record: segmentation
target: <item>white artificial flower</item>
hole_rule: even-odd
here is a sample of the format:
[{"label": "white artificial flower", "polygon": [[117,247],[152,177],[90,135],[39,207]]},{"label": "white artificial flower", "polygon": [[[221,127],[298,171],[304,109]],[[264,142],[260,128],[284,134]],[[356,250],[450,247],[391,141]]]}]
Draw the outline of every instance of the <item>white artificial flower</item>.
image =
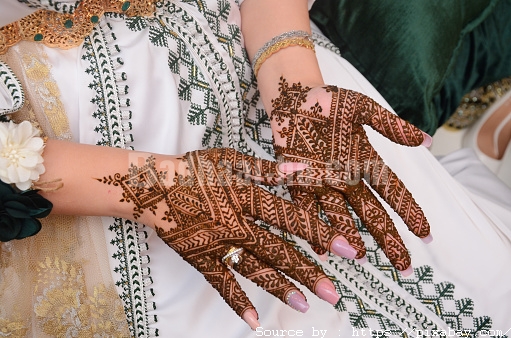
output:
[{"label": "white artificial flower", "polygon": [[26,121],[16,124],[11,121],[6,123],[0,123],[0,180],[8,184],[15,184],[18,189],[23,190],[29,189],[34,181],[38,180],[40,175],[45,171],[42,154],[44,147],[44,140],[39,135],[39,131],[30,122]]}]

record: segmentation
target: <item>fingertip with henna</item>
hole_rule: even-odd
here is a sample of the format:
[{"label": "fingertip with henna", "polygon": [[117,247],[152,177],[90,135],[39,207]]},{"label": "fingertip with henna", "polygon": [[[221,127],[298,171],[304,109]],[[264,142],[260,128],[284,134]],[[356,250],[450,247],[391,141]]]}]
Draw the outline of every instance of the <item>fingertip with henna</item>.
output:
[{"label": "fingertip with henna", "polygon": [[316,294],[322,299],[333,305],[337,304],[340,298],[340,296],[338,295],[334,285],[333,284],[329,279],[325,278],[324,279],[320,281],[316,287]]},{"label": "fingertip with henna", "polygon": [[421,145],[422,145],[428,148],[432,145],[433,140],[432,137],[428,134],[424,132],[422,132],[423,134],[423,141]]},{"label": "fingertip with henna", "polygon": [[330,247],[330,251],[339,256],[341,256],[349,259],[353,259],[355,258],[357,254],[357,250],[350,245],[344,237],[339,236],[333,241]]},{"label": "fingertip with henna", "polygon": [[400,271],[400,272],[403,277],[407,277],[411,275],[413,272],[413,267],[410,265],[407,269]]},{"label": "fingertip with henna", "polygon": [[432,242],[433,241],[433,237],[430,233],[429,235],[420,239],[426,244],[428,244]]},{"label": "fingertip with henna", "polygon": [[251,329],[255,331],[260,325],[257,318],[258,318],[257,312],[253,309],[247,309],[249,310],[245,310],[242,316],[242,318],[251,328]]}]

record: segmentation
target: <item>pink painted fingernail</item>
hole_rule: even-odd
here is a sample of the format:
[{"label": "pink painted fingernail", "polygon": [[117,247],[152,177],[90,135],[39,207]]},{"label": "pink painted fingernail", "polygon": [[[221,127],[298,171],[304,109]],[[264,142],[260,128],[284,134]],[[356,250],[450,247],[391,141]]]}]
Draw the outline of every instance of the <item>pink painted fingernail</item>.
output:
[{"label": "pink painted fingernail", "polygon": [[361,265],[365,264],[368,261],[367,256],[363,256],[362,258],[358,259],[356,259],[357,263]]},{"label": "pink painted fingernail", "polygon": [[318,258],[322,261],[324,262],[325,261],[328,259],[328,254],[326,253],[324,254],[318,255]]},{"label": "pink painted fingernail", "polygon": [[335,288],[331,281],[327,279],[324,280],[319,282],[316,288],[316,294],[322,299],[333,305],[337,304],[338,300],[339,302],[340,297],[337,293]]},{"label": "pink painted fingernail", "polygon": [[259,326],[260,328],[260,324],[258,321],[257,317],[257,312],[253,309],[248,309],[243,313],[242,318],[251,328],[251,329],[255,331]]},{"label": "pink painted fingernail", "polygon": [[423,140],[422,145],[428,148],[430,147],[433,141],[432,137],[428,134],[422,131],[424,139]]},{"label": "pink painted fingernail", "polygon": [[407,277],[411,275],[413,272],[413,267],[410,265],[407,269],[400,271],[400,272],[403,277]]},{"label": "pink painted fingernail", "polygon": [[288,295],[286,299],[287,304],[293,308],[294,309],[300,312],[305,313],[309,308],[310,307],[305,298],[301,293],[295,291],[291,291]]},{"label": "pink painted fingernail", "polygon": [[426,244],[428,244],[432,242],[433,241],[433,237],[430,233],[429,235],[423,238],[420,239]]},{"label": "pink painted fingernail", "polygon": [[356,249],[353,248],[344,238],[340,237],[339,237],[332,242],[331,247],[331,251],[335,254],[349,259],[353,259],[356,257],[357,253]]},{"label": "pink painted fingernail", "polygon": [[293,162],[287,162],[279,164],[279,170],[286,174],[291,174],[295,172],[303,170],[309,167],[309,165],[305,163]]}]

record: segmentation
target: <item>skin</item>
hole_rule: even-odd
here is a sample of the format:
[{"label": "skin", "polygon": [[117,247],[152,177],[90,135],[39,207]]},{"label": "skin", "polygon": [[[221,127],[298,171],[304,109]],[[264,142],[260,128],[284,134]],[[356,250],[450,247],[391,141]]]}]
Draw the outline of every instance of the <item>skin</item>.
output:
[{"label": "skin", "polygon": [[[152,212],[139,213],[135,218],[133,211],[133,204],[119,202],[122,198],[123,192],[121,187],[102,183],[93,184],[90,180],[116,174],[124,174],[134,158],[139,158],[138,154],[110,148],[83,145],[53,140],[49,140],[44,153],[46,172],[41,178],[41,182],[59,179],[63,182],[63,187],[55,192],[42,194],[54,204],[53,214],[112,216],[133,219],[153,227],[158,227],[158,233],[162,236],[169,231],[168,224],[163,225],[155,220]],[[280,3],[268,1],[263,2],[248,0],[242,6],[244,24],[249,23],[243,29],[245,35],[247,26],[253,26],[249,30],[254,34],[246,37],[248,50],[254,50],[275,35],[285,30],[305,28],[310,31],[308,27],[308,16],[306,3],[286,1]],[[314,281],[311,286],[318,293],[322,293],[322,298],[328,298],[334,303],[338,298],[330,281],[325,276]],[[262,87],[271,90],[262,96],[266,99],[273,97],[278,91],[278,81],[272,76],[268,76]],[[296,53],[286,56],[287,52],[272,59],[277,60],[283,58],[296,57],[296,63],[300,59],[307,58],[312,62],[316,62],[314,53],[310,51],[302,55],[302,50],[297,48]],[[256,324],[257,313],[254,311],[236,310],[252,326]],[[259,34],[260,22],[262,18],[276,23],[263,35]],[[176,160],[162,155],[154,154],[157,164],[174,162]],[[322,83],[322,78],[315,78],[319,73],[319,67],[316,71],[311,71],[312,77],[307,82]],[[276,6],[274,14],[286,12],[285,16],[276,16],[269,18],[266,9]],[[268,71],[272,61],[261,67],[261,75]],[[332,238],[322,238],[323,242],[332,243]],[[253,15],[246,16],[246,10],[252,11]],[[284,298],[284,294],[289,292],[281,292],[280,299]],[[275,67],[281,67],[281,63],[275,63]],[[249,318],[245,318],[246,313],[250,313]],[[240,308],[249,308],[246,304]],[[286,16],[286,21],[281,19]]]}]

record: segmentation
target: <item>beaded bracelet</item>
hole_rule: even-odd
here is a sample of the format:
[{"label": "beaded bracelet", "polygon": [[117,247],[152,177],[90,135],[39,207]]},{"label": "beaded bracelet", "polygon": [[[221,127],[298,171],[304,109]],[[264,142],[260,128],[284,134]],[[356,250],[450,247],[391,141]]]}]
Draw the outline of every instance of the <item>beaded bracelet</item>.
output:
[{"label": "beaded bracelet", "polygon": [[314,44],[312,38],[310,34],[304,31],[298,30],[293,30],[281,34],[273,38],[262,46],[257,52],[254,58],[253,68],[255,76],[257,76],[259,70],[262,65],[268,58],[282,49],[292,46],[298,46],[307,48],[314,51]]}]

